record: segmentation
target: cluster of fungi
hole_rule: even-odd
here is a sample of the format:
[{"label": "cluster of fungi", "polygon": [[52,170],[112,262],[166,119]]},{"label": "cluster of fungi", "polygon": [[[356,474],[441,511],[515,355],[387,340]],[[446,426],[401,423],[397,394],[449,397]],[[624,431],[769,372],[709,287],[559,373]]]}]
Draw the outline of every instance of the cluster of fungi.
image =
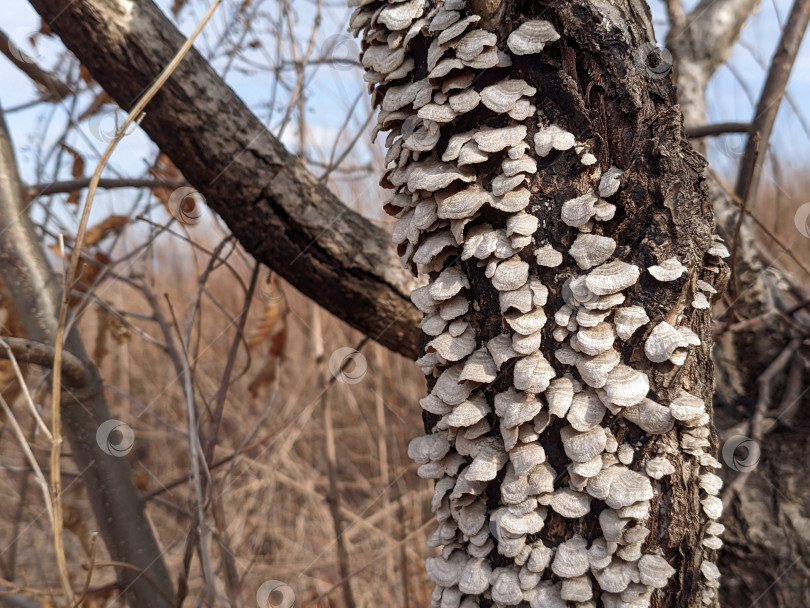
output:
[{"label": "cluster of fungi", "polygon": [[[651,502],[662,492],[662,481],[677,471],[668,456],[678,451],[696,460],[705,518],[699,550],[709,556],[721,546],[719,462],[710,454],[710,418],[703,400],[682,388],[670,403],[657,403],[645,365],[683,365],[700,339],[684,322],[683,308],[708,309],[713,286],[702,279],[680,309],[653,319],[635,295],[643,272],[662,283],[679,280],[691,270],[674,256],[645,268],[626,260],[632,248],[622,247],[609,235],[625,170],[598,162],[593,143],[548,120],[540,109],[537,88],[516,75],[515,66],[551,49],[561,38],[551,21],[526,18],[501,39],[464,0],[350,0],[355,9],[349,27],[364,40],[361,58],[374,105],[380,108],[375,134],[387,130],[387,168],[381,184],[395,191],[384,209],[397,220],[394,236],[403,264],[429,281],[412,293],[412,301],[423,312],[424,354],[416,361],[428,378],[430,393],[420,402],[431,430],[411,442],[408,449],[421,477],[436,480],[432,505],[439,523],[428,543],[442,552],[427,560],[427,574],[435,584],[433,607],[528,606],[535,608],[648,607],[656,591],[665,589],[676,571],[650,537]],[[557,205],[534,195],[531,186],[540,162],[553,154],[568,154],[581,172],[578,194]],[[703,604],[714,603],[720,573],[708,556],[701,564]],[[635,366],[621,354],[620,344],[643,336],[644,363]],[[705,264],[711,273],[728,253],[720,238],[714,236]],[[626,432],[615,433],[632,425],[637,436],[656,437],[654,453],[641,453]],[[494,309],[501,311],[497,323],[485,322]],[[550,528],[567,530],[561,539]]]}]

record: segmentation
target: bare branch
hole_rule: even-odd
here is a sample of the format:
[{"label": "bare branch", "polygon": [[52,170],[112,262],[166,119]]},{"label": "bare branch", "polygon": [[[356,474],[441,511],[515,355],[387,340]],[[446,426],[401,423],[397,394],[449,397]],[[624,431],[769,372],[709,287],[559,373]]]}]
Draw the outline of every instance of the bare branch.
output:
[{"label": "bare branch", "polygon": [[[15,357],[20,361],[51,369],[54,361],[54,349],[52,345],[25,339],[5,336],[0,339],[0,346],[6,343]],[[90,380],[86,364],[76,356],[68,352],[63,352],[61,366],[65,386],[79,388],[87,385]],[[0,359],[11,359],[7,351],[0,350]]]},{"label": "bare branch", "polygon": [[[161,180],[149,179],[126,178],[122,179],[99,179],[96,187],[105,189],[124,188],[178,188],[187,184],[186,180]],[[82,178],[78,179],[37,184],[25,187],[25,194],[30,198],[59,193],[67,193],[89,187],[92,178]]]},{"label": "bare branch", "polygon": [[[63,392],[61,410],[65,432],[70,442],[72,454],[82,475],[96,520],[108,550],[115,559],[133,564],[149,573],[166,594],[172,595],[172,583],[134,485],[132,472],[126,459],[110,456],[96,441],[96,429],[110,418],[98,370],[94,366],[86,365],[88,380],[82,388]],[[4,228],[0,233],[0,255],[4,260],[0,289],[5,305],[11,306],[20,320],[25,337],[36,342],[51,343],[55,337],[59,299],[58,287],[23,201],[13,150],[5,125],[5,120],[0,112],[0,223]],[[163,608],[171,606],[151,585],[128,571],[120,570],[121,579],[128,587],[133,607],[148,605]],[[87,360],[87,355],[80,337],[74,329],[66,335],[65,349],[81,360]],[[116,513],[116,518],[109,518],[110,512]]]},{"label": "bare branch", "polygon": [[752,134],[749,138],[744,156],[740,164],[735,193],[746,205],[748,194],[755,197],[758,189],[762,166],[775,120],[797,55],[810,20],[810,0],[795,0],[772,61],[764,87],[755,111],[752,126]]},{"label": "bare branch", "polygon": [[703,126],[688,128],[686,130],[686,134],[688,138],[700,138],[709,136],[720,135],[731,133],[749,133],[751,130],[751,123],[731,122],[724,122],[726,123],[708,124]]},{"label": "bare branch", "polygon": [[[220,215],[248,252],[328,310],[385,346],[412,358],[418,356],[418,313],[408,297],[415,281],[402,269],[391,244],[390,235],[344,205],[274,138],[196,51],[192,50],[154,101],[142,123],[143,128]],[[174,54],[184,38],[152,2],[144,0],[139,2],[78,0],[67,5],[60,0],[32,0],[32,4],[113,98],[126,109]],[[95,27],[100,14],[111,26]]]},{"label": "bare branch", "polygon": [[57,79],[47,72],[38,67],[35,62],[16,46],[6,33],[0,30],[0,50],[10,61],[30,78],[45,91],[48,101],[58,101],[64,98],[71,93],[70,87]]}]

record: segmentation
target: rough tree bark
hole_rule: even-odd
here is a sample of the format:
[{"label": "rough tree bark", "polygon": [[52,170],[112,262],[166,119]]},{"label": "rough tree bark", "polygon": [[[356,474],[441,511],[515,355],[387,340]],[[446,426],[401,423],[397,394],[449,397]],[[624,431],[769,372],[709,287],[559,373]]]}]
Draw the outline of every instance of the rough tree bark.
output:
[{"label": "rough tree bark", "polygon": [[[760,319],[740,330],[723,332],[714,350],[718,380],[715,401],[719,429],[729,428],[726,438],[736,435],[724,452],[730,478],[740,475],[724,515],[725,545],[718,562],[725,578],[721,593],[724,606],[755,604],[760,607],[777,608],[810,604],[808,545],[810,541],[810,476],[804,463],[810,461],[809,428],[803,389],[808,374],[802,354],[791,348],[797,327],[808,325],[800,310],[793,310],[791,323],[784,323],[782,313],[793,309],[793,303],[784,298],[781,273],[764,270],[773,263],[763,258],[757,244],[757,229],[749,217],[739,224],[739,208],[716,182],[710,181],[710,191],[720,232],[732,239],[739,225],[738,257],[735,269],[741,292],[732,295],[737,319]],[[714,73],[730,55],[746,21],[760,3],[756,0],[704,0],[685,16],[675,1],[668,3],[672,26],[666,42],[675,59],[679,100],[687,130],[706,124],[706,86]],[[754,117],[754,126],[768,120],[758,137],[757,160],[761,163],[768,148],[770,129],[798,43],[795,39],[806,27],[808,7],[797,1],[786,24],[793,30],[776,48],[780,64],[768,80],[782,79],[778,86],[765,87]],[[753,428],[746,422],[771,417],[770,432],[759,446],[748,438],[736,454],[734,448],[742,436],[754,437]],[[764,211],[757,203],[756,178],[750,188],[748,206],[755,211]],[[754,154],[749,151],[740,173],[750,174]],[[697,140],[697,148],[705,152],[705,143]],[[746,455],[746,447],[757,450]],[[771,365],[782,361],[778,370]]]},{"label": "rough tree bark", "polygon": [[[244,145],[261,126],[214,73],[200,69],[199,58],[194,58],[195,79],[172,82],[151,107],[146,129],[207,198],[214,209],[229,217],[237,210],[247,213],[251,227],[235,224],[237,237],[245,233],[249,250],[278,271],[324,228],[323,219],[292,202],[293,212],[284,211],[291,199],[278,187],[257,215],[251,199],[241,195],[244,170],[233,177],[226,171],[216,194],[206,186],[242,147],[229,143],[229,136]],[[750,601],[777,580],[781,581],[770,593],[777,600],[766,605],[785,606],[809,602],[803,595],[789,595],[790,588],[806,594],[808,588],[801,580],[810,565],[800,561],[788,576],[783,573],[809,540],[804,468],[789,464],[806,462],[808,454],[798,449],[807,430],[797,427],[764,446],[760,470],[750,476],[744,501],[734,509],[735,523],[727,566],[733,573],[728,597],[730,606]],[[179,46],[179,35],[167,19],[148,2],[109,2],[75,2],[63,11],[53,28],[124,108],[128,106]],[[688,128],[705,124],[705,84],[727,56],[745,20],[758,4],[755,0],[706,0],[678,21],[678,2],[667,2],[676,18],[667,44],[677,62],[678,94]],[[312,263],[319,287],[328,287],[313,294],[305,285],[313,276],[310,272],[285,274],[300,289],[340,316],[362,308],[352,302],[355,286],[344,292],[337,286],[344,276],[368,279],[361,291],[405,304],[406,278],[386,279],[378,266],[370,266],[350,249],[359,245],[356,238],[326,248],[333,259],[324,263],[325,254]],[[721,377],[717,388],[732,418],[753,410],[754,381],[786,342],[780,332],[766,330],[737,339],[728,332],[719,348]],[[746,317],[773,310],[772,286],[761,286],[761,263],[754,253],[753,231],[744,222],[738,266],[739,284],[760,281],[744,294],[754,305],[738,304],[739,316]],[[261,135],[262,150],[273,149],[273,153],[249,154],[249,185],[276,174],[276,163],[292,167],[300,182],[314,183],[311,177],[300,177],[299,166],[280,153],[276,142]],[[415,313],[402,318],[391,340],[379,339],[387,346],[408,356],[416,353]],[[371,328],[360,318],[346,319],[373,337],[400,314],[397,306],[374,307]],[[721,235],[732,234],[736,216],[730,202],[716,189],[711,189]],[[362,219],[350,224],[361,242],[373,242],[375,250],[384,250],[387,235]],[[267,231],[260,222],[266,220],[276,227],[279,216],[286,232],[282,245],[271,251],[273,243],[254,243]],[[343,208],[332,206],[333,199],[323,195],[326,207],[316,206],[344,235]],[[503,3],[482,0],[472,3],[487,20],[497,19]],[[98,16],[127,15],[129,29],[98,27]],[[63,3],[47,0],[33,2],[48,21],[64,9]],[[227,119],[220,121],[211,111],[212,99],[225,99]],[[788,393],[804,373],[795,358]],[[604,3],[595,3],[607,15],[616,10]],[[171,122],[178,121],[182,137],[175,137]],[[305,237],[293,236],[302,222]],[[641,46],[651,39],[641,36],[636,43]],[[635,15],[645,15],[644,9],[635,7]],[[633,86],[621,83],[619,93]],[[286,247],[292,241],[299,244],[299,249]],[[304,202],[309,187],[301,187]],[[205,82],[202,95],[196,82]],[[348,263],[348,273],[339,269]],[[386,272],[395,272],[389,263]],[[614,92],[612,83],[604,86]],[[218,198],[225,191],[228,198]]]},{"label": "rough tree bark", "polygon": [[[397,264],[387,233],[347,207],[282,146],[193,48],[146,110],[141,126],[207,200],[208,205],[221,216],[245,249],[323,307],[390,349],[412,357],[416,355],[418,314],[406,296],[415,285]],[[139,96],[168,63],[185,40],[182,35],[150,0],[95,0],[32,0],[31,4],[120,107],[130,109]]]},{"label": "rough tree bark", "polygon": [[[134,484],[132,472],[126,459],[110,455],[97,441],[96,432],[100,425],[110,418],[98,370],[90,362],[75,327],[66,337],[64,348],[70,354],[69,361],[80,360],[84,365],[84,373],[79,382],[69,382],[76,374],[66,374],[62,395],[62,422],[77,469],[84,484],[102,537],[112,559],[130,564],[146,575],[124,568],[118,570],[122,590],[133,607],[169,608],[172,604],[165,598],[173,596],[173,586],[159,548],[143,510],[144,505]],[[61,294],[25,205],[12,146],[0,110],[0,227],[0,266],[2,270],[0,289],[4,303],[21,323],[26,338],[41,344],[41,349],[51,348],[55,338]]]},{"label": "rough tree bark", "polygon": [[428,559],[427,570],[435,585],[434,606],[565,606],[564,599],[585,606],[717,606],[718,571],[713,562],[722,528],[716,521],[722,511],[709,403],[712,395],[711,328],[706,292],[718,288],[726,249],[715,237],[703,161],[686,141],[672,84],[654,48],[650,13],[644,2],[579,0],[563,3],[447,0],[443,2],[363,0],[351,18],[352,28],[363,33],[363,60],[389,150],[383,183],[396,190],[385,210],[399,218],[395,235],[403,262],[429,276],[430,283],[412,294],[424,314],[421,364],[432,392],[422,401],[427,433],[408,447],[423,477],[437,480],[433,504],[440,523],[430,545],[443,547],[440,556]]}]

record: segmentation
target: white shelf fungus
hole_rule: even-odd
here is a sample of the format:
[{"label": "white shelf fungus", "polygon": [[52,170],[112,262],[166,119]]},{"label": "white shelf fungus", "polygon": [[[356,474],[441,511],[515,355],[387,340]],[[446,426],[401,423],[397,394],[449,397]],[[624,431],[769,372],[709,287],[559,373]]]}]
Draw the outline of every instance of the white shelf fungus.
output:
[{"label": "white shelf fungus", "polygon": [[666,282],[675,280],[681,277],[683,273],[687,271],[687,268],[674,257],[666,259],[657,265],[650,266],[648,270],[653,277],[659,281]]},{"label": "white shelf fungus", "polygon": [[[373,135],[387,130],[383,186],[395,190],[383,209],[396,220],[392,237],[404,267],[429,277],[429,283],[412,291],[412,302],[424,315],[425,351],[417,361],[433,387],[419,405],[438,419],[429,434],[413,439],[407,448],[421,478],[436,480],[431,503],[439,524],[427,543],[441,552],[426,561],[427,574],[435,585],[431,605],[437,608],[477,608],[484,597],[497,607],[565,608],[569,602],[580,608],[644,608],[675,573],[664,555],[647,554],[652,498],[662,479],[679,471],[684,457],[699,463],[698,479],[706,520],[700,544],[707,551],[721,548],[719,463],[709,452],[709,414],[703,400],[682,390],[665,406],[647,396],[662,396],[660,386],[650,386],[658,364],[683,364],[699,337],[687,327],[690,313],[709,308],[714,288],[701,279],[685,296],[686,310],[650,321],[655,303],[637,287],[642,267],[609,223],[628,200],[621,183],[636,179],[611,163],[610,151],[539,99],[537,75],[524,67],[560,36],[548,20],[522,22],[505,38],[497,28],[482,27],[482,19],[465,0],[351,0],[350,29],[363,35],[361,60],[378,114]],[[535,537],[551,519],[597,518],[602,536],[575,536],[547,545]],[[558,218],[548,216],[563,192],[553,192],[544,167],[557,152],[581,171],[574,191],[566,185]],[[646,269],[659,282],[684,278],[687,267],[672,256]],[[719,258],[729,254],[721,239],[713,234],[703,269],[719,271]],[[711,562],[704,562],[705,602],[712,602],[719,575]],[[646,362],[630,356],[633,336],[642,337]],[[558,433],[564,454],[545,452],[554,442]],[[483,308],[497,296],[500,317]],[[648,436],[636,442],[639,429]]]},{"label": "white shelf fungus", "polygon": [[592,234],[580,233],[575,240],[569,250],[570,255],[574,258],[581,269],[586,270],[599,265],[607,261],[616,249],[616,243],[614,239],[607,237]]},{"label": "white shelf fungus", "polygon": [[535,54],[541,52],[546,44],[555,41],[559,39],[559,35],[555,30],[550,22],[542,20],[535,20],[526,22],[522,24],[510,34],[507,40],[507,45],[510,51],[516,55],[524,55]]}]

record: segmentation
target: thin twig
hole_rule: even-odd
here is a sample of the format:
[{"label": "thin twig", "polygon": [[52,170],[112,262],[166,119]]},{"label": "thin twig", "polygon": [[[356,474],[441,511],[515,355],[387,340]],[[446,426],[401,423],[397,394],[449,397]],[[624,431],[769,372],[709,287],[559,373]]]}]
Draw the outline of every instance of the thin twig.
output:
[{"label": "thin twig", "polygon": [[[40,366],[52,370],[55,356],[54,349],[51,345],[22,338],[6,336],[0,338],[0,346],[4,348],[5,352],[0,351],[0,359],[9,359],[15,367],[15,371],[19,370],[16,360]],[[80,388],[87,385],[88,379],[86,367],[83,361],[71,353],[65,351],[62,355],[62,374],[64,378],[64,385],[73,388]],[[31,399],[26,390],[26,395]],[[50,431],[47,432],[50,439]],[[19,375],[18,380],[23,376]]]},{"label": "thin twig", "polygon": [[96,544],[98,533],[95,532],[91,534],[91,547],[90,552],[88,570],[84,585],[81,593],[76,603],[77,607],[81,605],[83,601],[87,596],[91,581],[95,566]]},{"label": "thin twig", "polygon": [[[729,306],[727,312],[727,327],[733,323],[735,310],[735,304],[739,301],[740,297],[737,268],[737,260],[739,249],[740,237],[743,224],[749,205],[752,182],[748,181],[746,189],[741,198],[741,206],[738,216],[734,234],[730,262],[730,270],[733,283],[733,291],[734,299]],[[758,157],[760,150],[759,146],[760,142],[759,133],[755,131],[749,139],[749,145],[753,141],[754,150],[753,152],[755,161]]]},{"label": "thin twig", "polygon": [[[810,0],[795,0],[778,44],[759,100],[756,108],[751,126],[751,131],[743,158],[740,163],[735,194],[745,202],[749,191],[753,197],[757,195],[762,165],[766,155],[774,123],[797,55],[810,19]],[[759,134],[760,142],[756,141],[754,134]]]},{"label": "thin twig", "polygon": [[[794,353],[802,343],[801,339],[794,338],[779,355],[766,369],[757,380],[758,396],[752,417],[749,423],[750,433],[750,439],[757,448],[761,445],[763,434],[763,424],[766,413],[770,407],[772,396],[773,380],[789,363]],[[738,476],[727,487],[722,496],[724,507],[728,505],[735,495],[739,494],[753,468],[740,471]]]},{"label": "thin twig", "polygon": [[[156,180],[152,178],[124,178],[118,179],[110,178],[98,179],[97,187],[105,189],[126,188],[178,188],[187,184],[186,180]],[[68,193],[88,187],[94,178],[82,178],[78,179],[36,184],[24,187],[25,194],[29,198],[59,193]]]},{"label": "thin twig", "polygon": [[686,136],[689,138],[701,138],[709,136],[722,135],[730,133],[749,133],[751,130],[751,123],[733,122],[725,122],[723,123],[709,124],[686,129]]},{"label": "thin twig", "polygon": [[[777,236],[749,209],[747,214],[761,230],[783,250],[810,278],[810,267],[806,266],[805,263],[794,254],[789,246],[785,245],[783,241]],[[732,201],[739,206],[742,206],[741,199],[735,195],[711,167],[707,168],[708,173],[721,187],[731,198]]]},{"label": "thin twig", "polygon": [[37,66],[33,59],[16,46],[12,40],[0,29],[0,51],[18,68],[22,71],[45,91],[47,96],[46,101],[58,101],[63,99],[71,93],[71,88],[48,73]]},{"label": "thin twig", "polygon": [[378,554],[371,560],[364,565],[350,573],[347,577],[336,583],[327,590],[303,605],[302,608],[308,608],[312,606],[320,606],[319,602],[328,596],[343,585],[348,580],[370,567],[378,563],[380,558],[408,541],[412,537],[422,532],[435,522],[435,516],[418,528],[410,533],[395,544],[388,547],[383,551]]},{"label": "thin twig", "polygon": [[54,349],[52,397],[51,491],[53,502],[53,521],[54,545],[60,578],[66,599],[71,606],[75,603],[66,563],[63,534],[63,522],[61,496],[60,456],[62,439],[61,432],[61,385],[62,357],[72,285],[76,277],[92,204],[102,172],[118,144],[126,134],[129,127],[140,122],[143,110],[166,82],[192,47],[193,43],[215,11],[221,0],[213,0],[207,12],[169,64],[161,73],[143,96],[135,105],[106,148],[97,165],[90,183],[76,237],[75,245],[65,277],[65,282],[56,333]]},{"label": "thin twig", "polygon": [[[15,373],[15,376],[23,394],[26,403],[35,421],[35,423],[40,430],[50,441],[52,437],[49,429],[41,417],[37,408],[28,389],[27,382],[18,364],[16,355],[13,348],[9,343],[10,337],[0,338],[0,345],[6,350],[6,354],[0,353],[0,358],[8,358]],[[15,340],[11,339],[12,343]]]},{"label": "thin twig", "polygon": [[151,578],[147,572],[130,563],[110,560],[112,561],[107,561],[95,562],[95,568],[107,567],[111,567],[128,569],[137,573],[142,577],[166,600],[168,604],[172,605],[172,599],[159,585]]},{"label": "thin twig", "polygon": [[[352,608],[356,606],[351,586],[350,575],[349,558],[345,543],[342,518],[340,512],[340,500],[337,476],[337,461],[332,412],[332,398],[328,391],[323,391],[322,397],[323,407],[327,469],[329,482],[328,486],[327,501],[333,524],[335,536],[339,570],[342,582],[343,603],[348,608]],[[317,369],[321,370],[326,367],[326,362],[324,350],[319,307],[313,305],[312,327],[313,343],[313,355]],[[322,389],[325,385],[325,375],[322,371],[319,375],[319,381]]]},{"label": "thin twig", "polygon": [[5,415],[5,422],[11,425],[14,434],[21,448],[33,471],[33,473],[42,491],[46,510],[53,526],[54,512],[52,502],[48,490],[48,484],[40,467],[33,453],[13,412],[0,392],[0,405]]}]

